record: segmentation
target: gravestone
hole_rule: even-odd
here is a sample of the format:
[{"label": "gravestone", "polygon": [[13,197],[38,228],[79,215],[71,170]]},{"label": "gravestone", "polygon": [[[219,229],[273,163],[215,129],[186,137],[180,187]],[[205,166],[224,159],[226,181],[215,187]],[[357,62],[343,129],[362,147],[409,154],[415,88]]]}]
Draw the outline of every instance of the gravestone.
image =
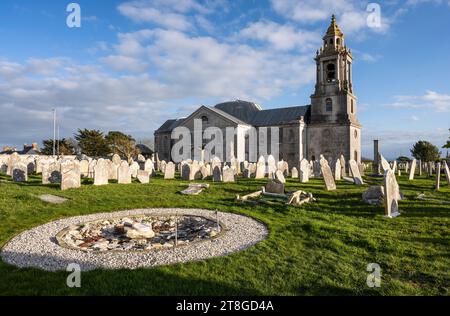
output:
[{"label": "gravestone", "polygon": [[341,177],[343,177],[347,175],[346,168],[346,164],[345,157],[342,155],[340,155],[339,162],[340,160],[341,170]]},{"label": "gravestone", "polygon": [[392,168],[393,172],[395,173],[398,167],[397,164],[397,160],[394,160]]},{"label": "gravestone", "polygon": [[423,166],[422,165],[422,161],[420,160],[418,160],[418,168],[419,172],[418,170],[419,174],[417,175],[422,176],[422,170]]},{"label": "gravestone", "polygon": [[278,169],[275,173],[274,179],[278,181],[280,183],[281,183],[285,184],[286,182],[283,171],[279,170]]},{"label": "gravestone", "polygon": [[409,175],[409,180],[413,180],[414,178],[416,166],[416,159],[413,159],[412,163],[411,163]]},{"label": "gravestone", "polygon": [[153,162],[151,159],[147,159],[144,164],[144,168],[143,170],[147,171],[151,174],[154,174],[152,173],[156,172],[154,163]]},{"label": "gravestone", "polygon": [[329,165],[326,159],[324,159],[324,158],[320,160],[321,172],[322,173],[325,184],[325,186],[328,192],[329,191],[336,190],[336,187],[334,179],[333,174]]},{"label": "gravestone", "polygon": [[285,185],[282,183],[276,181],[269,178],[269,179],[266,185],[265,186],[265,191],[269,193],[282,194],[286,193],[285,192]]},{"label": "gravestone", "polygon": [[145,170],[138,170],[137,173],[137,177],[138,181],[142,184],[148,184],[150,181],[150,172]]},{"label": "gravestone", "polygon": [[13,182],[24,182],[28,181],[28,168],[26,164],[22,162],[18,162],[18,161],[12,166],[11,170],[12,174],[12,178]]},{"label": "gravestone", "polygon": [[19,162],[20,162],[20,157],[17,152],[12,153],[14,154],[9,155],[8,160],[8,164],[7,175],[12,176],[13,170],[14,165]]},{"label": "gravestone", "polygon": [[96,163],[97,165],[97,160],[93,160],[89,162],[88,173],[88,178],[92,179],[94,178],[95,170],[94,170]]},{"label": "gravestone", "polygon": [[300,181],[301,183],[305,183],[309,181],[310,172],[311,168],[310,164],[306,159],[302,159],[300,163],[300,169],[299,173]]},{"label": "gravestone", "polygon": [[83,178],[88,178],[89,176],[89,161],[85,160],[81,160],[80,162],[80,166],[81,176]]},{"label": "gravestone", "polygon": [[214,169],[213,170],[213,181],[216,182],[221,182],[222,180],[222,176],[221,169],[219,165],[215,165]]},{"label": "gravestone", "polygon": [[200,168],[201,168],[199,162],[195,160],[190,164],[190,171],[189,180],[203,179],[202,178],[202,176]]},{"label": "gravestone", "polygon": [[130,166],[130,169],[131,175],[133,178],[137,178],[138,172],[140,169],[139,163],[135,161],[133,161]]},{"label": "gravestone", "polygon": [[433,162],[428,162],[428,173],[429,177],[432,177],[433,175]]},{"label": "gravestone", "polygon": [[261,179],[265,178],[266,170],[265,158],[262,156],[260,156],[257,163],[256,168],[255,180],[256,179]]},{"label": "gravestone", "polygon": [[168,163],[164,160],[163,159],[160,163],[160,171],[163,173],[165,173],[165,168],[167,164]]},{"label": "gravestone", "polygon": [[191,171],[191,167],[189,163],[183,163],[181,167],[181,179],[184,181],[188,181],[192,179],[190,179]]},{"label": "gravestone", "polygon": [[94,167],[94,185],[104,185],[108,184],[109,174],[109,161],[104,159],[100,158]]},{"label": "gravestone", "polygon": [[444,166],[444,171],[446,178],[448,186],[450,186],[450,170],[448,166],[446,161],[444,160],[443,164]]},{"label": "gravestone", "polygon": [[131,173],[129,165],[127,161],[122,161],[119,167],[118,168],[118,183],[121,184],[131,184]]},{"label": "gravestone", "polygon": [[169,162],[166,166],[165,168],[164,179],[174,179],[175,177],[175,166],[173,162]]},{"label": "gravestone", "polygon": [[337,158],[334,164],[334,178],[336,181],[341,180],[341,175],[342,171],[341,160]]},{"label": "gravestone", "polygon": [[80,164],[78,160],[70,160],[68,161],[63,161],[61,164],[61,190],[64,190],[81,187],[81,175]]},{"label": "gravestone", "polygon": [[61,183],[61,168],[60,163],[56,162],[48,162],[50,163],[46,163],[42,164],[42,184],[47,185],[45,184],[56,183]]},{"label": "gravestone", "polygon": [[209,165],[204,165],[200,167],[200,171],[202,175],[202,179],[205,179],[210,176],[209,169]]},{"label": "gravestone", "polygon": [[117,166],[114,162],[107,160],[108,164],[108,175],[110,180],[117,180],[118,174],[118,164]]},{"label": "gravestone", "polygon": [[271,155],[269,155],[267,159],[267,171],[269,179],[273,178],[274,174],[276,171],[277,170],[275,158]]},{"label": "gravestone", "polygon": [[236,172],[233,168],[226,166],[225,166],[222,171],[222,180],[224,183],[231,182],[235,182],[235,176]]},{"label": "gravestone", "polygon": [[353,177],[353,180],[356,185],[363,185],[364,183],[360,173],[359,170],[357,163],[355,160],[351,159],[350,161],[349,159],[349,164],[351,176]]},{"label": "gravestone", "polygon": [[316,160],[317,161],[313,161],[313,173],[314,177],[320,177],[321,175],[321,170],[320,161]]},{"label": "gravestone", "polygon": [[383,156],[380,152],[379,156],[379,160],[381,164],[381,168],[382,168],[384,174],[387,170],[391,170],[391,168],[388,162]]},{"label": "gravestone", "polygon": [[286,178],[289,174],[289,166],[287,162],[283,160],[282,160],[277,163],[277,170],[280,170]]},{"label": "gravestone", "polygon": [[436,164],[436,178],[435,189],[438,190],[440,189],[440,184],[441,168],[441,164],[442,163],[438,162]]},{"label": "gravestone", "polygon": [[291,177],[294,179],[298,179],[299,177],[299,173],[297,168],[295,167],[294,166],[291,170]]},{"label": "gravestone", "polygon": [[384,191],[385,197],[384,195],[385,216],[389,218],[393,218],[400,215],[398,208],[398,200],[400,195],[398,183],[397,183],[394,172],[390,168],[385,172],[384,179]]},{"label": "gravestone", "polygon": [[111,160],[116,166],[120,166],[121,164],[121,159],[119,155],[115,154],[114,154],[111,159]]}]

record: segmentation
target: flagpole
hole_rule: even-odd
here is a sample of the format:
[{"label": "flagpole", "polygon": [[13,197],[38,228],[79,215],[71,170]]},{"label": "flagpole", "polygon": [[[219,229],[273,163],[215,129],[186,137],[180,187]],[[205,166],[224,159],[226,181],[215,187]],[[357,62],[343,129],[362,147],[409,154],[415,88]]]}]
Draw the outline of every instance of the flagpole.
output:
[{"label": "flagpole", "polygon": [[53,156],[55,156],[56,152],[56,109],[53,109]]}]

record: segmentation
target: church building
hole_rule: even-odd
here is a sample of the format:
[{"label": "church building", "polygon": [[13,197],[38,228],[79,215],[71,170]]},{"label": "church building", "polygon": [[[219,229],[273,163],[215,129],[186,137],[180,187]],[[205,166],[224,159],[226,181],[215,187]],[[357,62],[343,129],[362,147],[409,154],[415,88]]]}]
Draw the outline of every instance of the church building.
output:
[{"label": "church building", "polygon": [[164,123],[155,133],[155,149],[160,160],[171,161],[171,148],[177,140],[171,140],[171,134],[174,129],[181,126],[189,128],[192,132],[194,125],[194,119],[201,119],[203,128],[213,126],[224,130],[224,136],[226,127],[235,127],[236,133],[233,146],[234,150],[233,155],[240,161],[249,160],[247,130],[254,126],[258,131],[264,128],[279,127],[279,158],[288,162],[290,166],[297,166],[302,159],[317,160],[321,154],[330,161],[343,155],[347,161],[353,158],[356,162],[361,162],[361,126],[357,119],[357,99],[353,91],[352,72],[352,54],[345,44],[344,35],[339,28],[333,15],[330,25],[323,39],[323,45],[317,52],[315,57],[316,65],[316,81],[315,90],[311,97],[311,105],[287,107],[264,110],[256,103],[239,100],[218,104],[213,107],[202,106],[186,118],[169,120]]}]

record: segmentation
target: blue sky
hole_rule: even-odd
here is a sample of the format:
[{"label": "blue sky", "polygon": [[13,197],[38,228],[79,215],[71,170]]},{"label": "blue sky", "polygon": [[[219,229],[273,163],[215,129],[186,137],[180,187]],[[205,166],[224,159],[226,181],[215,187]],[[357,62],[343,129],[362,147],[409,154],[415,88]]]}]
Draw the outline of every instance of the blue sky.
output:
[{"label": "blue sky", "polygon": [[390,158],[409,154],[409,147],[419,139],[428,140],[441,147],[448,137],[450,125],[450,0],[392,0],[380,2],[382,24],[380,28],[367,27],[367,2],[352,0],[234,0],[178,0],[126,1],[122,0],[76,1],[81,6],[82,28],[68,28],[66,22],[68,1],[57,0],[37,1],[25,0],[21,1],[1,0],[0,5],[1,12],[0,35],[3,40],[0,52],[0,145],[21,145],[53,136],[51,108],[58,108],[62,137],[70,137],[77,128],[96,128],[104,131],[121,130],[133,135],[137,140],[152,138],[153,131],[167,119],[185,116],[201,104],[212,105],[225,100],[240,99],[256,101],[266,108],[309,104],[315,78],[313,58],[333,12],[346,36],[346,43],[354,52],[353,80],[359,106],[358,118],[363,125],[363,156],[372,157],[372,139],[380,138],[382,153]]}]

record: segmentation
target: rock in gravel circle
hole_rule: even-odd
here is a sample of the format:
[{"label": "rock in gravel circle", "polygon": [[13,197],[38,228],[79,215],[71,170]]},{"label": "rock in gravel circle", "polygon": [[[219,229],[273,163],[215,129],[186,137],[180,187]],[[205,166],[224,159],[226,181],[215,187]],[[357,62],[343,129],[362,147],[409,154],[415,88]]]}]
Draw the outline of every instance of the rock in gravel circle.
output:
[{"label": "rock in gravel circle", "polygon": [[[66,270],[68,265],[74,263],[79,265],[82,271],[97,269],[133,269],[180,263],[184,262],[202,260],[215,257],[223,256],[246,249],[256,244],[268,237],[268,228],[262,223],[249,217],[230,213],[218,212],[201,209],[182,209],[169,208],[165,209],[143,209],[106,213],[100,213],[89,215],[72,217],[51,222],[24,232],[10,240],[2,249],[0,255],[4,262],[21,268],[30,267],[38,268],[48,271]],[[109,251],[89,252],[60,246],[56,237],[60,232],[73,226],[95,221],[107,221],[112,218],[123,217],[135,217],[140,215],[151,216],[199,216],[214,221],[218,218],[221,226],[225,227],[224,231],[212,239],[197,243],[183,243],[176,247],[165,247],[163,243],[158,249],[153,248],[149,251]],[[99,241],[95,246],[102,249],[107,245]],[[135,247],[131,239],[129,249]]]}]

